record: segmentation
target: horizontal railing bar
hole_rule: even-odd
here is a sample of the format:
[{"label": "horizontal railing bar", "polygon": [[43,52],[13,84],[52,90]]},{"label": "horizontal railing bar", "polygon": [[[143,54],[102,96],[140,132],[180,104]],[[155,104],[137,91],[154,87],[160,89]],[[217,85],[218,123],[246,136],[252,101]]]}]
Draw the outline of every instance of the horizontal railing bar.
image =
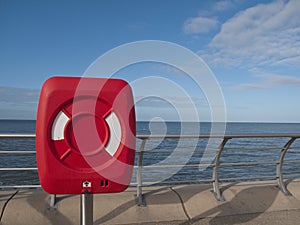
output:
[{"label": "horizontal railing bar", "polygon": [[228,178],[223,178],[218,180],[220,181],[224,181],[239,180],[248,180],[259,179],[263,179],[270,178],[275,180],[276,178],[276,176],[258,176],[256,177],[244,177]]},{"label": "horizontal railing bar", "polygon": [[274,151],[276,150],[280,151],[281,149],[280,147],[274,148],[276,147],[272,148],[226,148],[225,146],[224,151]]},{"label": "horizontal railing bar", "polygon": [[41,185],[2,185],[4,186],[0,186],[0,189],[4,188],[2,189],[15,188],[41,188]]},{"label": "horizontal railing bar", "polygon": [[[188,167],[210,167],[214,165],[212,164],[187,164],[185,165],[153,165],[143,166],[141,167],[145,169],[150,168],[169,168]],[[267,165],[276,164],[277,162],[273,161],[275,162],[256,162],[238,163],[223,163],[219,164],[220,167],[237,166],[242,166],[261,165]],[[0,171],[20,171],[25,170],[23,171],[33,170],[37,170],[37,168],[0,168]],[[285,161],[285,163],[300,163],[300,160],[294,160],[292,161]],[[134,166],[134,169],[137,169],[138,167],[139,166]]]},{"label": "horizontal railing bar", "polygon": [[37,152],[35,151],[0,151],[0,154],[34,154]]},{"label": "horizontal railing bar", "polygon": [[0,171],[24,171],[37,170],[37,168],[0,168]]},{"label": "horizontal railing bar", "polygon": [[[150,168],[171,168],[186,167],[206,167],[213,166],[213,164],[188,164],[184,165],[146,165],[141,167],[145,169]],[[139,168],[137,167],[139,166],[134,166],[135,169]]]},{"label": "horizontal railing bar", "polygon": [[[169,168],[188,167],[210,167],[214,165],[212,164],[187,164],[185,165],[151,165],[143,166],[141,167],[145,169],[150,168]],[[267,165],[276,164],[277,162],[273,161],[275,162],[254,162],[236,163],[222,163],[219,165],[220,167],[235,166],[242,166],[261,165]],[[37,170],[37,168],[0,168],[0,171],[8,171],[33,170]],[[299,163],[300,161],[300,160],[295,160],[291,161],[285,161],[285,163]],[[137,169],[138,167],[139,166],[134,166],[134,169]]]},{"label": "horizontal railing bar", "polygon": [[[181,183],[179,184],[190,183],[202,183],[200,182],[207,183],[212,182],[212,180],[210,179],[208,179],[203,180],[194,180],[178,181],[167,181],[157,182],[159,183],[147,181],[143,182],[143,186],[151,185],[164,184],[177,184]],[[137,186],[137,183],[135,182],[131,183],[130,182],[130,186]]]},{"label": "horizontal railing bar", "polygon": [[154,153],[152,152],[159,153],[166,153],[164,152],[169,153],[167,152],[178,153],[176,152],[181,153],[196,152],[214,152],[215,154],[216,150],[199,150],[195,149],[197,150],[183,149],[174,150],[162,149],[144,149],[143,152],[145,153],[149,152]]},{"label": "horizontal railing bar", "polygon": [[[148,152],[163,153],[171,152],[174,153],[180,152],[178,153],[196,152],[204,152],[208,153],[210,152],[215,153],[217,149],[215,150],[190,150],[186,149],[174,150],[163,150],[165,149],[155,150],[148,149],[142,151],[146,153]],[[282,150],[278,148],[241,148],[237,149],[233,148],[224,148],[224,151],[228,151],[226,150],[233,151],[246,151],[251,150],[255,151],[266,150],[266,151],[271,150]],[[25,150],[23,151],[13,151],[15,150],[9,151],[1,151],[0,149],[0,154],[34,154],[37,152],[32,150],[30,151]],[[291,148],[290,147],[290,152],[295,149]]]},{"label": "horizontal railing bar", "polygon": [[[214,165],[212,164],[204,164],[200,163],[202,164],[195,164],[177,165],[151,165],[143,166],[141,167],[145,169],[150,168],[169,168],[188,167],[209,167]],[[220,167],[235,166],[240,166],[259,165],[267,165],[276,164],[277,162],[278,161],[274,161],[272,162],[252,162],[234,163],[223,163],[219,164]],[[0,168],[0,171],[11,171],[16,170],[14,171],[27,170],[37,170],[37,168]],[[288,160],[290,161],[285,161],[285,163],[300,163],[300,160]],[[139,168],[137,167],[139,166],[134,166],[135,169]]]},{"label": "horizontal railing bar", "polygon": [[[255,134],[231,135],[183,135],[177,134],[179,135],[137,135],[135,136],[139,139],[147,139],[166,138],[221,138],[225,138],[229,139],[234,138],[286,138],[291,137],[296,138],[300,138],[300,134]],[[34,134],[0,134],[0,138],[34,138],[37,136]]]},{"label": "horizontal railing bar", "polygon": [[136,137],[139,139],[148,139],[167,138],[221,138],[221,139],[225,138],[229,139],[234,138],[287,138],[291,137],[296,138],[300,138],[300,134],[258,134],[254,135],[250,134],[245,134],[243,135],[137,135]]},{"label": "horizontal railing bar", "polygon": [[234,166],[245,166],[258,165],[262,165],[277,164],[277,161],[270,162],[270,161],[268,162],[249,162],[233,163],[221,163],[217,166],[221,167]]},{"label": "horizontal railing bar", "polygon": [[[149,152],[153,152],[157,153],[162,152],[183,152],[181,153],[190,152],[207,152],[207,153],[211,152],[215,153],[217,151],[217,147],[216,149],[203,150],[199,150],[181,149],[177,150],[157,149],[146,149],[142,151],[146,153]],[[247,150],[254,151],[271,151],[275,150],[279,151],[282,149],[280,148],[226,148],[225,146],[224,151],[249,151]]]},{"label": "horizontal railing bar", "polygon": [[[180,153],[199,152],[214,153],[218,150],[190,150],[186,149],[178,150],[163,150],[165,149],[158,150],[154,149],[156,150],[146,149],[148,150],[143,150],[144,153],[148,153],[146,152],[153,153]],[[249,149],[251,148],[239,149],[229,149],[225,148],[224,151],[228,151],[226,150],[233,151],[249,151],[247,150],[254,151],[269,151],[276,150],[280,151],[282,149],[276,148],[268,148],[270,149],[261,148]],[[37,152],[32,150],[30,151],[25,150],[23,151],[13,151],[15,150],[9,151],[1,151],[0,149],[0,154],[34,154]],[[292,151],[293,149],[291,148],[290,150]],[[139,151],[136,152],[139,153]],[[296,153],[298,153],[297,151]]]},{"label": "horizontal railing bar", "polygon": [[[266,178],[270,179],[274,179],[274,181],[276,180],[276,176],[257,176],[255,177],[243,177],[229,178],[225,178],[219,179],[219,181],[223,181],[238,180],[245,180],[262,179],[266,179]],[[155,184],[160,184],[165,183],[169,184],[176,183],[182,183],[199,182],[211,182],[214,180],[208,179],[204,180],[194,180],[176,181],[165,181],[157,183],[148,181],[143,182],[144,185]],[[291,174],[294,176],[300,176],[300,174]],[[133,185],[132,186],[136,185],[136,182],[134,182],[129,185]],[[288,177],[288,175],[285,176]]]},{"label": "horizontal railing bar", "polygon": [[200,182],[204,182],[209,183],[207,182],[212,182],[212,180],[210,179],[208,180],[192,180],[178,181],[165,181],[158,183],[161,184],[167,184],[182,183],[193,183]]},{"label": "horizontal railing bar", "polygon": [[[145,186],[151,184],[167,184],[180,183],[184,183],[201,182],[212,182],[214,181],[210,179],[206,179],[204,180],[194,180],[176,181],[164,181],[157,183],[148,181],[143,182],[143,183]],[[229,178],[225,178],[219,179],[219,181],[223,181],[238,180],[245,180],[262,179],[266,179],[266,178],[270,179],[274,179],[275,182],[276,176],[257,176],[255,177],[243,177]],[[138,185],[134,182],[129,185],[135,186]],[[296,174],[294,175],[299,175],[300,177],[300,174]]]},{"label": "horizontal railing bar", "polygon": [[0,138],[34,138],[37,136],[34,134],[0,134]]}]

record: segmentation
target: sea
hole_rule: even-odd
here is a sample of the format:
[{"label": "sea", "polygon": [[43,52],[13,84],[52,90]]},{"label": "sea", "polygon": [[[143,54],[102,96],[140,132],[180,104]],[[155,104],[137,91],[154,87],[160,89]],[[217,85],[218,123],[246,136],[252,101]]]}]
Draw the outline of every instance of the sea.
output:
[{"label": "sea", "polygon": [[[211,181],[213,168],[212,163],[218,148],[222,140],[217,138],[213,140],[205,138],[204,139],[176,138],[157,138],[146,142],[145,149],[142,159],[142,180],[144,185],[149,185],[183,183],[199,183]],[[219,177],[220,181],[243,181],[276,179],[276,167],[282,147],[288,142],[289,138],[235,138],[228,141],[220,158]],[[212,128],[212,124],[208,122],[194,123],[190,122],[186,123],[174,122],[137,122],[137,135],[177,135],[184,134],[207,135],[211,134]],[[300,123],[248,123],[230,122],[226,124],[225,134],[232,135],[283,134],[300,134]],[[39,180],[37,171],[8,171],[0,170],[0,186],[13,185],[22,185],[39,184]],[[300,178],[300,140],[296,140],[286,154],[283,169],[284,178]],[[36,122],[33,120],[0,120],[0,134],[34,134]],[[3,168],[30,167],[28,168],[36,167],[36,159],[35,154],[0,154],[0,167]],[[35,139],[9,139],[2,138],[0,141],[0,151],[26,151],[35,150]],[[136,146],[136,156],[135,165],[137,165],[139,155],[138,151],[141,145],[141,140],[137,139]],[[136,169],[133,170],[132,185],[136,185]],[[241,163],[250,163],[250,165],[241,165]],[[223,134],[222,129],[218,133]],[[254,162],[261,162],[258,165]]]}]

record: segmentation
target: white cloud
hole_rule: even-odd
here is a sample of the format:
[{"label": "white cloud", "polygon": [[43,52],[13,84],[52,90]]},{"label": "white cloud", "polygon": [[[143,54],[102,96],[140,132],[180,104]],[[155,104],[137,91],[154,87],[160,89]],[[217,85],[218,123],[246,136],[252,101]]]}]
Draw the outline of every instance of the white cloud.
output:
[{"label": "white cloud", "polygon": [[218,19],[214,18],[213,16],[215,12],[220,12],[228,10],[234,7],[234,3],[230,0],[223,0],[217,2],[213,4],[210,11],[205,11],[207,10],[201,11],[199,12],[199,16],[190,18],[186,20],[183,26],[183,31],[187,34],[198,34],[207,33],[214,30],[219,27],[219,23]]},{"label": "white cloud", "polygon": [[260,79],[255,83],[248,83],[240,84],[234,87],[233,88],[233,89],[238,90],[251,90],[266,89],[270,89],[280,87],[295,87],[299,88],[300,86],[300,78],[298,77],[286,75],[282,75],[264,72],[255,69],[255,70],[251,71],[256,74],[253,76]]},{"label": "white cloud", "polygon": [[[154,118],[160,118],[164,121],[179,121],[184,122],[207,121],[211,121],[211,109],[208,103],[205,98],[193,97],[175,96],[170,96],[154,97],[140,96],[136,96],[137,98],[142,100],[137,102],[135,106],[137,121],[150,121]],[[195,118],[195,112],[198,115]]]},{"label": "white cloud", "polygon": [[212,40],[208,46],[207,52],[202,51],[198,53],[211,63],[211,65],[223,64],[229,66],[251,68],[255,66],[276,65],[294,65],[299,66],[300,60],[300,1],[296,0],[292,0],[287,2],[283,1],[277,1],[267,4],[260,4],[240,12],[227,21],[223,24],[220,31]]},{"label": "white cloud", "polygon": [[268,84],[272,87],[281,86],[289,86],[300,87],[300,78],[298,77],[283,75],[271,74],[267,74],[263,76],[263,77]]},{"label": "white cloud", "polygon": [[208,18],[199,16],[199,17],[190,18],[184,22],[183,29],[185,33],[190,34],[194,34],[207,33],[216,28],[217,28],[218,24],[218,20],[212,18]]},{"label": "white cloud", "polygon": [[[200,107],[208,107],[208,104],[205,98],[194,97],[176,96],[166,96],[154,97],[140,96],[136,96],[136,99],[143,99],[137,103],[137,107],[161,108],[174,108],[175,106],[183,108]],[[193,104],[195,105],[191,105],[191,103]]]},{"label": "white cloud", "polygon": [[0,87],[0,102],[13,103],[36,103],[38,102],[39,94],[39,90],[29,89],[25,88],[5,87]]},{"label": "white cloud", "polygon": [[261,90],[266,89],[268,88],[264,85],[257,83],[243,83],[245,84],[240,84],[232,88],[232,89],[237,90]]},{"label": "white cloud", "polygon": [[5,87],[0,87],[0,118],[7,119],[34,119],[36,114],[36,110],[39,96],[39,90],[35,90],[23,88]]},{"label": "white cloud", "polygon": [[234,6],[233,2],[228,0],[223,0],[225,1],[220,1],[215,3],[213,7],[213,10],[218,11],[223,11],[233,8],[231,7],[235,7]]}]

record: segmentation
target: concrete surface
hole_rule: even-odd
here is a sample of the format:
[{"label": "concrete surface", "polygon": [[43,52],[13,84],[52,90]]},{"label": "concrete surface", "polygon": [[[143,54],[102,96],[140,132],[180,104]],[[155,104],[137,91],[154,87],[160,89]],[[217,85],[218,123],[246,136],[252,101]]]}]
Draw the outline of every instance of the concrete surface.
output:
[{"label": "concrete surface", "polygon": [[[212,224],[300,224],[300,181],[296,180],[288,183],[288,188],[292,195],[287,197],[277,188],[276,183],[272,182],[232,183],[222,185],[222,189],[225,200],[221,202],[216,200],[212,192],[210,185],[186,185],[170,187],[151,187],[143,188],[144,197],[146,202],[146,207],[141,207],[137,206],[134,196],[136,192],[135,188],[130,188],[123,193],[113,194],[94,195],[94,224]],[[41,190],[12,190],[10,191],[0,191],[1,225],[52,224],[80,224],[80,197],[73,195],[58,195],[56,209],[50,209],[48,203],[49,195]]]}]

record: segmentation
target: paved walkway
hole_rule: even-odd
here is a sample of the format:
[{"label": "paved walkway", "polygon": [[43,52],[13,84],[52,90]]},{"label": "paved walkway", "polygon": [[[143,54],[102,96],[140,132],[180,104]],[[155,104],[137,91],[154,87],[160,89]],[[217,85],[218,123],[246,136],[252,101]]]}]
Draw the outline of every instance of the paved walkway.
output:
[{"label": "paved walkway", "polygon": [[[224,184],[222,188],[225,201],[221,202],[217,201],[211,191],[211,186],[207,185],[186,185],[170,187],[149,187],[143,189],[146,206],[142,207],[137,206],[134,198],[135,192],[135,188],[130,188],[126,191],[122,193],[97,195],[94,196],[94,224],[211,224],[209,225],[227,224],[300,224],[300,180],[289,182],[288,188],[293,196],[286,196],[279,191],[274,182],[259,182],[228,184]],[[1,225],[38,224],[44,225],[53,224],[61,224],[65,225],[74,224],[80,224],[80,201],[79,196],[65,195],[59,195],[57,205],[55,210],[48,209],[48,203],[49,195],[41,190],[13,190],[9,191],[0,191]]]}]

